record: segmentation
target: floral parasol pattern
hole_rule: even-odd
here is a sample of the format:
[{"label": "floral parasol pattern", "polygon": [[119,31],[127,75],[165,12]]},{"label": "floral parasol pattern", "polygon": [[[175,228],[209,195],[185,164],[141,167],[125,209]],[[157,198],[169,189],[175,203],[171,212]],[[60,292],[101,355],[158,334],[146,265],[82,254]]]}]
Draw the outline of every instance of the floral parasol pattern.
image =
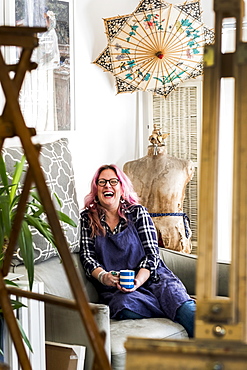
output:
[{"label": "floral parasol pattern", "polygon": [[173,5],[161,0],[142,0],[133,14],[104,19],[105,28],[109,44],[94,62],[94,63],[115,76],[117,93],[134,92],[138,90],[151,92],[165,97],[183,81],[201,75],[203,71],[203,55],[204,45],[213,43],[215,34],[202,23],[200,1],[188,1],[183,4]]}]

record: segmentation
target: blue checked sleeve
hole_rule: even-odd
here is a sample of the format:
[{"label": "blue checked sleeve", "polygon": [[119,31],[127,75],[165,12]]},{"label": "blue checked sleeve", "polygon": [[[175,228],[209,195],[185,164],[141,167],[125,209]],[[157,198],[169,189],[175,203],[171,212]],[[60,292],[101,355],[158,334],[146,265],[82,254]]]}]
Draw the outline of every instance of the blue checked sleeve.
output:
[{"label": "blue checked sleeve", "polygon": [[141,206],[135,206],[135,215],[133,215],[133,220],[138,233],[139,237],[144,249],[146,256],[140,263],[139,267],[149,269],[153,278],[156,279],[157,275],[156,272],[160,259],[158,247],[157,234],[156,229],[150,216],[148,212],[145,207]]}]

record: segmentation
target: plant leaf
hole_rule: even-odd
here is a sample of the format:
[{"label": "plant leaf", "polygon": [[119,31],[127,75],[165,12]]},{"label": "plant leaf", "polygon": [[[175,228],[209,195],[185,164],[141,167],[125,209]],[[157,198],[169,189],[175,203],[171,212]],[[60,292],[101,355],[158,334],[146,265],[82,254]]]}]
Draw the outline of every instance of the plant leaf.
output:
[{"label": "plant leaf", "polygon": [[59,204],[60,208],[62,207],[62,201],[61,200],[55,192],[54,195],[56,199],[58,204]]},{"label": "plant leaf", "polygon": [[10,210],[10,200],[9,195],[2,195],[0,198],[0,205],[1,219],[4,232],[4,236],[5,235],[9,236],[11,227]]},{"label": "plant leaf", "polygon": [[4,239],[4,234],[3,229],[1,223],[1,216],[0,218],[0,265],[2,268],[2,262],[4,258],[3,248],[5,237]]},{"label": "plant leaf", "polygon": [[31,192],[30,193],[30,194],[37,202],[41,204],[41,201],[38,193],[33,191]]},{"label": "plant leaf", "polygon": [[11,200],[11,203],[14,198],[19,185],[21,176],[23,171],[24,164],[26,160],[25,156],[22,156],[21,160],[20,162],[16,162],[15,166],[15,170],[12,181],[12,185],[13,185],[10,192],[10,202]]},{"label": "plant leaf", "polygon": [[4,279],[5,284],[7,285],[11,285],[17,287],[18,287],[18,283],[17,285],[14,281],[8,279]]},{"label": "plant leaf", "polygon": [[9,186],[7,174],[5,163],[1,154],[0,155],[0,174],[2,181],[3,184],[8,195],[9,191]]},{"label": "plant leaf", "polygon": [[6,187],[0,187],[0,195],[4,194],[6,191]]},{"label": "plant leaf", "polygon": [[50,225],[44,221],[31,215],[25,215],[25,219],[27,223],[37,229],[40,233],[42,235],[51,243],[54,244],[54,239],[53,234],[52,234],[50,229]]},{"label": "plant leaf", "polygon": [[27,346],[32,353],[33,353],[33,350],[31,345],[25,333],[24,329],[23,329],[21,324],[19,320],[17,318],[17,321],[22,337]]},{"label": "plant leaf", "polygon": [[[27,307],[26,305],[21,302],[17,300],[10,299],[11,306],[13,310],[18,309],[23,307]],[[0,313],[2,313],[3,312],[1,308],[0,309]]]},{"label": "plant leaf", "polygon": [[11,209],[14,209],[15,207],[15,205],[17,205],[20,199],[21,194],[16,194],[12,200],[11,203]]},{"label": "plant leaf", "polygon": [[60,211],[57,211],[58,216],[59,220],[64,222],[74,227],[77,227],[76,223],[67,215],[64,213]]},{"label": "plant leaf", "polygon": [[40,204],[33,201],[29,202],[28,201],[27,205],[29,209],[32,213],[33,216],[38,218],[39,217],[43,214],[45,213],[43,206],[43,205]]},{"label": "plant leaf", "polygon": [[21,253],[25,267],[27,270],[30,290],[32,290],[32,288],[34,277],[34,258],[33,253],[32,236],[31,232],[27,223],[24,219],[22,225],[18,239],[18,241]]},{"label": "plant leaf", "polygon": [[11,300],[11,305],[13,309],[13,310],[18,309],[23,307],[27,307],[27,306],[20,302],[21,301],[11,299],[10,302]]}]

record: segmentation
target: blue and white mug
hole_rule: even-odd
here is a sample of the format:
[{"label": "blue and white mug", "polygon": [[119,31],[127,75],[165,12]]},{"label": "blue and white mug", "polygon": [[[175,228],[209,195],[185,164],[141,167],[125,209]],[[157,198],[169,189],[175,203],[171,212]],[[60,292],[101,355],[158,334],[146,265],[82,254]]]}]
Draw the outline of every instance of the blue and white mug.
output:
[{"label": "blue and white mug", "polygon": [[120,270],[120,286],[127,289],[132,289],[134,287],[135,271],[133,270]]}]

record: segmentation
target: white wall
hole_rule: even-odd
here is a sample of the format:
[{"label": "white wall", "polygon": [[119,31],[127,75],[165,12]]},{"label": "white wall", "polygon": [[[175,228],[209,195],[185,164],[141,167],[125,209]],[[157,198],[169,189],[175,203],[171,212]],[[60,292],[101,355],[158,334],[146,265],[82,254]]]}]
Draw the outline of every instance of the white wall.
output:
[{"label": "white wall", "polygon": [[[142,131],[142,109],[138,107],[142,100],[137,93],[129,93],[116,95],[115,82],[113,76],[92,63],[107,45],[103,19],[132,13],[139,4],[139,0],[74,0],[74,62],[75,84],[74,92],[75,121],[76,131],[68,133],[62,132],[52,134],[47,133],[36,139],[41,142],[50,141],[63,136],[68,136],[73,157],[79,203],[82,208],[84,196],[88,193],[91,179],[95,171],[101,164],[114,163],[121,167],[125,162],[141,156],[146,151],[145,144],[142,149],[142,139],[137,130]],[[214,24],[212,8],[213,0],[201,0],[203,11],[203,20],[211,28]],[[171,0],[170,4],[183,3],[183,1]],[[148,132],[145,130],[143,140],[147,141]],[[146,116],[144,118],[146,124],[148,124]],[[10,145],[14,145],[12,140]]]},{"label": "white wall", "polygon": [[76,130],[72,147],[73,155],[76,160],[74,164],[78,186],[78,199],[82,206],[84,197],[89,192],[89,184],[93,174],[100,165],[107,163],[114,163],[121,167],[127,161],[134,158],[135,154],[136,106],[137,94],[122,94],[116,95],[115,82],[113,76],[92,63],[104,49],[107,45],[107,39],[105,33],[103,18],[107,18],[119,15],[128,14],[134,10],[138,4],[139,0],[130,0],[126,1],[120,0],[75,0],[74,4],[75,64],[75,116]]},{"label": "white wall", "polygon": [[[78,196],[80,204],[83,205],[83,199],[89,189],[89,183],[93,174],[100,165],[106,163],[115,163],[121,167],[126,161],[134,159],[137,152],[136,145],[138,141],[136,137],[137,109],[137,93],[116,95],[115,84],[113,76],[92,63],[107,45],[103,19],[132,13],[139,4],[139,0],[74,0],[75,66],[75,115],[76,129],[75,136],[71,139],[73,156],[76,160],[74,164],[78,186]],[[213,27],[214,23],[212,7],[213,0],[201,0],[204,21],[209,27]],[[180,3],[176,0],[167,2],[174,3]]]}]

